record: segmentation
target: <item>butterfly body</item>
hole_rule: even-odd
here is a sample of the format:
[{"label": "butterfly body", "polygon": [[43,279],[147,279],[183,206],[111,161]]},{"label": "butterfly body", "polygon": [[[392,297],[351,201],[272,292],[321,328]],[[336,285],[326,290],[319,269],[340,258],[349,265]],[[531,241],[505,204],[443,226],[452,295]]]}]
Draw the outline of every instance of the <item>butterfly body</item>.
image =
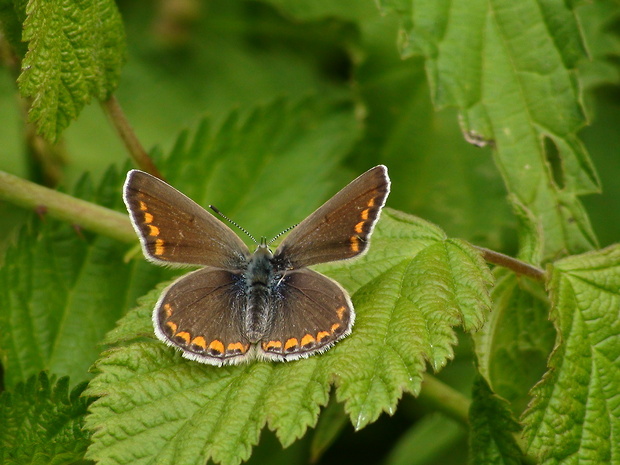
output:
[{"label": "butterfly body", "polygon": [[283,273],[273,264],[273,255],[267,246],[261,244],[252,256],[244,273],[245,286],[247,290],[245,316],[245,333],[250,343],[257,343],[264,337],[270,324],[273,313],[274,300],[283,299],[277,288],[282,285]]},{"label": "butterfly body", "polygon": [[327,350],[336,342],[350,333],[356,315],[348,293],[335,281],[307,267],[315,264],[358,257],[367,250],[370,236],[389,192],[389,180],[385,166],[377,166],[357,178],[293,229],[273,253],[263,240],[252,254],[245,244],[226,225],[181,193],[164,182],[144,172],[133,170],[128,173],[124,189],[124,199],[146,257],[155,263],[198,265],[203,267],[176,280],[164,290],[154,309],[153,322],[156,336],[167,344],[180,349],[186,358],[213,365],[236,363],[257,358],[278,361],[294,360]]}]

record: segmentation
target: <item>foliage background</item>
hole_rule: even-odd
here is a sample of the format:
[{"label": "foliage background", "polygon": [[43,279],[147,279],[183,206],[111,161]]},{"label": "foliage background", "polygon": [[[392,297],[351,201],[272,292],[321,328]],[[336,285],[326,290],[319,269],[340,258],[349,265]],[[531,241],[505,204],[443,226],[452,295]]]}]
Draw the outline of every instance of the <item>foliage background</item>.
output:
[{"label": "foliage background", "polygon": [[[144,146],[168,153],[183,130],[197,131],[201,117],[208,115],[213,127],[223,124],[233,110],[247,117],[255,107],[281,99],[296,102],[306,98],[350,102],[354,109],[350,125],[349,155],[335,170],[325,194],[376,163],[388,164],[393,184],[389,205],[439,224],[450,236],[461,237],[475,244],[514,255],[518,249],[515,218],[506,199],[507,193],[489,147],[479,148],[464,141],[455,108],[434,108],[423,58],[419,57],[401,58],[398,44],[403,45],[400,17],[387,9],[381,12],[373,1],[316,2],[303,6],[286,0],[186,2],[118,2],[127,36],[127,58],[116,94]],[[610,0],[577,6],[576,11],[592,59],[580,61],[577,76],[583,91],[583,101],[590,124],[578,133],[589,152],[600,177],[604,193],[582,198],[602,247],[617,241],[620,231],[620,203],[619,112],[617,56],[618,4]],[[407,463],[465,463],[466,431],[438,416],[427,416],[426,407],[406,396],[393,418],[385,416],[356,434],[346,425],[343,436],[323,455],[323,463],[396,463],[424,446],[425,454]],[[62,186],[73,186],[85,170],[100,180],[110,163],[125,167],[126,152],[98,105],[89,105],[63,135],[64,160],[59,163]],[[44,177],[22,147],[22,113],[15,101],[14,77],[6,67],[0,75],[0,169],[40,182]],[[272,433],[264,432],[251,460],[255,463],[304,463],[311,438],[307,436],[283,451]],[[473,359],[469,338],[461,337],[454,360],[439,376],[468,395],[474,378]],[[289,183],[299,182],[299,172],[316,164],[309,153],[294,166],[277,166],[277,176]],[[6,244],[20,222],[20,212],[3,204],[2,229]],[[257,197],[234,215],[243,225],[259,226],[253,211],[265,208]],[[244,163],[251,170],[256,161],[249,148]],[[267,217],[280,215],[277,205],[270,205]],[[273,233],[271,223],[265,231],[251,229],[259,234]]]}]

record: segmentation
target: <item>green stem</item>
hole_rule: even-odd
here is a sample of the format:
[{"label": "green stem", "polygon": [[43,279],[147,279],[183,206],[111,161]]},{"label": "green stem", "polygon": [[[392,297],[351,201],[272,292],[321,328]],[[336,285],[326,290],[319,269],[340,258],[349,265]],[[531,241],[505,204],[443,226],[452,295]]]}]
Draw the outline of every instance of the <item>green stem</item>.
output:
[{"label": "green stem", "polygon": [[422,388],[418,398],[419,401],[442,413],[467,427],[469,426],[469,411],[471,400],[459,392],[430,374],[425,373],[422,384]]},{"label": "green stem", "polygon": [[[469,411],[471,404],[471,400],[451,387],[430,374],[425,373],[423,379],[422,388],[418,398],[420,402],[438,411],[469,428]],[[524,463],[533,465],[538,462],[532,457],[526,454],[527,445],[521,433],[518,433],[513,435],[524,456]]]},{"label": "green stem", "polygon": [[27,209],[34,210],[38,209],[53,217],[79,226],[87,230],[102,234],[120,241],[130,243],[136,241],[136,236],[126,215],[71,196],[39,185],[10,174],[0,171],[0,198]]}]

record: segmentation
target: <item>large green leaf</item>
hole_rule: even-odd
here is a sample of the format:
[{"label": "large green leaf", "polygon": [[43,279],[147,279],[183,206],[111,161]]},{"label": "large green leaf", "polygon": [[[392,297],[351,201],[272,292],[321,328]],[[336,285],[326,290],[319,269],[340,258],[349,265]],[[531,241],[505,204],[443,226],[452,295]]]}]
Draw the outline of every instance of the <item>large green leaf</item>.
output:
[{"label": "large green leaf", "polygon": [[549,259],[567,251],[573,253],[585,251],[596,246],[596,239],[577,195],[599,191],[598,179],[585,149],[575,135],[585,122],[574,70],[578,60],[586,56],[579,29],[570,5],[560,0],[536,0],[517,2],[510,0],[439,0],[381,0],[382,8],[395,11],[401,20],[401,51],[404,56],[418,54],[426,57],[426,67],[435,103],[439,106],[452,105],[459,109],[465,138],[477,144],[493,143],[496,161],[509,191],[521,205],[531,210],[544,235],[543,257]]},{"label": "large green leaf", "polygon": [[599,463],[620,464],[620,404],[617,399],[620,388],[620,289],[620,246],[616,245],[602,250],[564,259],[554,264],[549,285],[552,301],[552,317],[558,333],[555,348],[549,361],[549,370],[541,382],[531,391],[534,399],[523,419],[530,453],[540,457],[542,464]]},{"label": "large green leaf", "polygon": [[92,98],[105,100],[117,86],[124,57],[124,30],[116,4],[111,0],[101,0],[82,2],[67,0],[31,0],[27,6],[22,39],[28,43],[28,51],[23,59],[21,75],[18,80],[22,95],[33,98],[29,117],[37,124],[38,132],[53,142]]},{"label": "large green leaf", "polygon": [[437,228],[416,218],[386,209],[375,231],[370,252],[356,263],[327,269],[331,276],[349,276],[345,283],[350,288],[357,315],[353,334],[323,355],[291,363],[257,363],[222,368],[203,365],[182,359],[176,350],[165,346],[155,339],[143,340],[151,330],[150,314],[159,292],[154,291],[142,301],[140,306],[126,316],[107,342],[122,342],[123,346],[107,353],[96,365],[98,373],[89,386],[88,394],[101,397],[93,405],[87,426],[93,433],[93,443],[87,456],[103,463],[149,463],[202,464],[209,458],[219,463],[234,464],[248,458],[262,428],[268,425],[285,447],[302,436],[308,427],[315,425],[320,409],[328,400],[331,381],[336,381],[338,397],[357,430],[374,421],[382,411],[393,413],[403,392],[418,393],[427,359],[435,369],[441,368],[452,355],[452,345],[457,341],[452,326],[462,325],[468,332],[480,326],[489,302],[487,289],[492,279],[480,256],[463,242],[449,239]]}]

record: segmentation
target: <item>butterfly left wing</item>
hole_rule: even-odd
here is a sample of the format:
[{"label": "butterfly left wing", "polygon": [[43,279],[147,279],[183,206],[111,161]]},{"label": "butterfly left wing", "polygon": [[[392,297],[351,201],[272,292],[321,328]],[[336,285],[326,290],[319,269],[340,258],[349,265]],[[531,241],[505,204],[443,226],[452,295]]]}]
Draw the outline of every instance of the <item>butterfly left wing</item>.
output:
[{"label": "butterfly left wing", "polygon": [[185,275],[178,279],[165,289],[155,307],[153,314],[153,322],[157,337],[168,345],[181,349],[185,358],[216,366],[238,363],[253,357],[253,350],[242,329],[243,317],[243,310],[246,301],[240,289],[241,274],[230,271],[211,267],[206,267]]},{"label": "butterfly left wing", "polygon": [[208,212],[202,207],[179,191],[158,178],[138,170],[130,170],[126,179],[123,198],[129,212],[132,223],[141,243],[145,257],[151,261],[162,264],[178,264],[203,265],[234,269],[244,265],[250,254],[249,250],[240,238],[227,226]]},{"label": "butterfly left wing", "polygon": [[276,287],[276,294],[272,302],[271,330],[266,333],[258,347],[259,355],[271,360],[286,361],[302,358],[327,350],[336,342],[350,333],[355,317],[353,306],[347,293],[338,283],[315,271],[308,269],[301,269],[285,273],[280,284]]},{"label": "butterfly left wing", "polygon": [[390,190],[390,182],[385,165],[380,165],[371,169],[354,180],[293,229],[277,248],[274,255],[274,260],[282,269],[301,268],[316,264],[352,258],[362,254],[367,250],[370,237]]}]

